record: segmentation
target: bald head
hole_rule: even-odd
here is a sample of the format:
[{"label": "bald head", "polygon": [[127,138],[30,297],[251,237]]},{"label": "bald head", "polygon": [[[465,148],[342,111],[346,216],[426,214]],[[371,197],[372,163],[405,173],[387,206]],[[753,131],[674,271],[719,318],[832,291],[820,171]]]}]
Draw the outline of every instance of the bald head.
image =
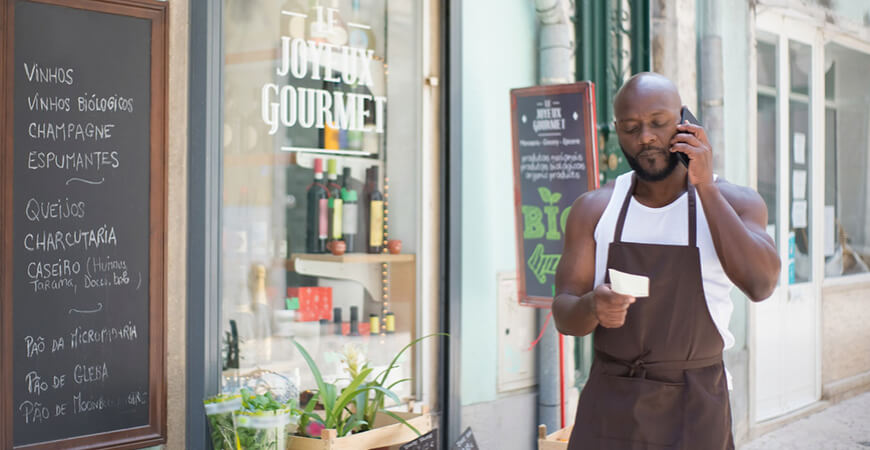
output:
[{"label": "bald head", "polygon": [[639,104],[664,108],[679,112],[682,102],[677,88],[671,80],[659,74],[651,72],[642,72],[631,77],[619,90],[614,98],[614,114],[618,122],[630,112],[639,112],[631,106],[640,106]]},{"label": "bald head", "polygon": [[677,168],[678,156],[670,150],[670,141],[676,133],[681,116],[681,100],[676,87],[670,80],[661,75],[653,73],[640,73],[629,79],[618,92],[614,99],[614,113],[619,144],[629,164],[641,179],[648,181],[661,180],[669,176]]}]

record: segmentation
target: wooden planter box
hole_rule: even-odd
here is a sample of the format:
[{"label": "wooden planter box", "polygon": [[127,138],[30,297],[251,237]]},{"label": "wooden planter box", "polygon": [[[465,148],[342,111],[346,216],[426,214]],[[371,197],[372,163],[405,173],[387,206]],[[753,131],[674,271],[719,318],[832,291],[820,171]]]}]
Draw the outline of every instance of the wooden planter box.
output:
[{"label": "wooden planter box", "polygon": [[[378,414],[375,419],[375,427],[371,430],[360,433],[347,435],[343,437],[337,437],[337,431],[333,429],[324,429],[321,434],[321,439],[316,439],[292,435],[287,438],[287,450],[366,450],[403,444],[418,438],[417,434],[408,427],[385,414]],[[432,430],[431,415],[427,413],[422,414],[396,412],[395,414],[405,420],[417,429],[421,434],[425,434]]]},{"label": "wooden planter box", "polygon": [[573,427],[573,425],[563,428],[551,434],[547,435],[547,429],[546,425],[539,425],[538,430],[538,450],[566,450],[568,447],[568,443]]}]

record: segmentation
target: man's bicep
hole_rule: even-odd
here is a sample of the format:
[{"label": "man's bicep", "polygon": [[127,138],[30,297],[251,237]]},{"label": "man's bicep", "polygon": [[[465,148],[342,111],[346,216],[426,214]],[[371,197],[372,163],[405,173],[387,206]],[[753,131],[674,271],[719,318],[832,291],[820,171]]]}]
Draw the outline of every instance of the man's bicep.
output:
[{"label": "man's bicep", "polygon": [[595,271],[595,245],[593,232],[594,228],[590,223],[590,211],[584,211],[583,200],[578,200],[573,207],[566,224],[564,248],[556,273],[556,294],[564,293],[579,296],[591,291],[593,287]]},{"label": "man's bicep", "polygon": [[744,224],[750,231],[766,240],[772,245],[774,245],[773,239],[766,231],[768,219],[768,214],[767,207],[762,198],[758,193],[751,189],[745,188],[745,195],[741,196],[740,202],[737,206],[736,211],[739,217]]}]

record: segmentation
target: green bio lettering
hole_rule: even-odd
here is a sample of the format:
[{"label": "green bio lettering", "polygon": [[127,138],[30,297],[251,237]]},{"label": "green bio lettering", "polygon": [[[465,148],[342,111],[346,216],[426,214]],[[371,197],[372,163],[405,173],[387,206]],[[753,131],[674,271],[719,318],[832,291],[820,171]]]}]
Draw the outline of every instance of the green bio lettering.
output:
[{"label": "green bio lettering", "polygon": [[[538,192],[545,206],[523,205],[521,209],[524,221],[523,234],[524,240],[543,239],[550,241],[557,241],[562,239],[562,234],[566,231],[567,219],[571,210],[570,206],[561,211],[558,204],[562,197],[561,193],[551,191],[545,187],[539,187]],[[548,275],[554,275],[561,255],[557,254],[546,254],[544,244],[538,242],[527,262],[529,268],[539,282],[545,285]]]},{"label": "green bio lettering", "polygon": [[545,254],[543,244],[538,243],[528,261],[528,266],[540,284],[545,284],[547,275],[555,275],[556,271],[561,255],[557,254]]},{"label": "green bio lettering", "polygon": [[[561,239],[566,226],[567,218],[570,212],[571,207],[566,208],[560,212],[557,204],[563,195],[559,193],[552,193],[545,187],[539,187],[539,193],[546,206],[542,208],[534,205],[522,205],[521,209],[524,221],[523,236],[524,239],[539,239],[544,237],[548,240],[553,241],[557,241]],[[543,220],[546,215],[546,226]]]}]

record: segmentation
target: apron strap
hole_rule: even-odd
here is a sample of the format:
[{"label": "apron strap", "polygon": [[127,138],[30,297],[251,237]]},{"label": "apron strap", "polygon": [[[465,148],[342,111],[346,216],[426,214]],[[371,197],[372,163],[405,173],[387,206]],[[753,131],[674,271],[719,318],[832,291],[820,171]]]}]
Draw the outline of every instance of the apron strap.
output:
[{"label": "apron strap", "polygon": [[632,180],[623,202],[615,229],[614,242],[622,242],[622,234],[631,198],[635,189],[637,177],[637,174],[632,174]]},{"label": "apron strap", "polygon": [[[689,230],[688,243],[688,247],[697,247],[697,228],[696,197],[694,186],[688,182],[688,232]],[[631,184],[624,199],[618,218],[613,241],[618,243],[622,243],[622,235],[627,215],[628,208],[636,186],[637,174],[632,174]]]},{"label": "apron strap", "polygon": [[629,377],[639,376],[641,378],[646,378],[646,369],[673,370],[686,370],[695,369],[712,366],[721,362],[724,359],[721,353],[711,357],[687,360],[659,361],[644,361],[644,357],[650,352],[647,352],[639,356],[632,361],[622,360],[600,351],[596,350],[595,355],[598,359],[606,363],[613,363],[621,365],[629,369]]},{"label": "apron strap", "polygon": [[689,238],[688,245],[693,248],[697,246],[697,225],[696,202],[695,187],[690,183],[688,183],[688,224]]}]

